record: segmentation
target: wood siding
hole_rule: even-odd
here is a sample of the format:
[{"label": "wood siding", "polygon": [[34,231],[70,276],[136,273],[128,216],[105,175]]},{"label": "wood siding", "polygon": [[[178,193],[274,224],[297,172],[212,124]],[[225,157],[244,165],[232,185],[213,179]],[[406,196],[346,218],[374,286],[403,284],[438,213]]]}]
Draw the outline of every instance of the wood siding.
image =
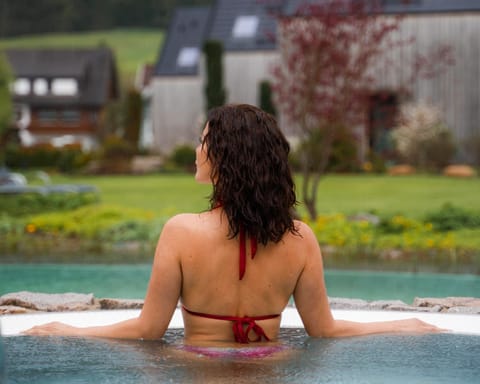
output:
[{"label": "wood siding", "polygon": [[[403,39],[414,38],[414,42],[399,49],[394,50],[387,55],[390,64],[386,66],[381,66],[376,70],[377,88],[393,90],[399,92],[403,89],[407,88],[406,102],[425,102],[437,106],[443,111],[445,120],[458,142],[461,143],[474,135],[480,134],[480,101],[479,97],[480,81],[480,14],[437,14],[433,15],[410,15],[403,20],[399,36]],[[455,63],[447,67],[436,76],[432,78],[427,78],[412,72],[412,63],[416,55],[427,55],[436,45],[445,44],[451,47]]]},{"label": "wood siding", "polygon": [[[78,114],[78,119],[70,120],[62,120],[62,109],[52,109],[50,108],[41,110],[39,109],[32,110],[31,115],[31,121],[28,130],[33,134],[56,134],[60,135],[65,134],[75,134],[82,133],[93,134],[98,131],[98,116],[99,112],[95,110],[72,110]],[[54,118],[46,120],[41,118],[41,114],[46,111],[50,112]]]}]

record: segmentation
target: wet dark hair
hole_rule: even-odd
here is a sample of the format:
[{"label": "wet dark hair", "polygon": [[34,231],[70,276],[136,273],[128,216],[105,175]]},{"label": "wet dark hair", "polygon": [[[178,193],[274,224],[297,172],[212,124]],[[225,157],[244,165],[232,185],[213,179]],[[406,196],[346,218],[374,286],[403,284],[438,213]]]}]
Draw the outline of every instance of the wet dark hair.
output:
[{"label": "wet dark hair", "polygon": [[274,117],[258,108],[250,105],[240,104],[222,106],[211,110],[207,115],[208,131],[203,140],[207,147],[207,157],[212,165],[211,177],[213,184],[213,191],[210,197],[211,208],[221,205],[228,219],[229,225],[229,237],[234,238],[242,227],[247,235],[255,237],[259,243],[265,244],[269,241],[278,242],[287,231],[297,234],[293,219],[293,208],[297,202],[293,180],[288,162],[289,144],[280,130]]}]

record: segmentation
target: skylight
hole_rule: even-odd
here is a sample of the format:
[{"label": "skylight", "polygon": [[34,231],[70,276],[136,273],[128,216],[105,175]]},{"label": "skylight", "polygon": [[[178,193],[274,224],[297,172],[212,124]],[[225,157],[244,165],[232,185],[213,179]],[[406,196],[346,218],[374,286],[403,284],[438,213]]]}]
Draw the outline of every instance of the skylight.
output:
[{"label": "skylight", "polygon": [[78,84],[76,80],[72,78],[64,78],[60,79],[54,79],[51,84],[52,94],[59,96],[75,96],[78,92]]},{"label": "skylight", "polygon": [[13,84],[13,92],[18,95],[28,95],[30,92],[31,84],[29,80],[25,78],[17,78]]},{"label": "skylight", "polygon": [[46,79],[42,78],[38,78],[37,80],[36,78],[33,84],[33,91],[35,95],[46,95],[48,92],[48,84]]},{"label": "skylight", "polygon": [[255,37],[259,22],[259,18],[255,14],[251,16],[238,16],[235,21],[232,32],[232,36],[235,38],[250,38]]},{"label": "skylight", "polygon": [[199,53],[199,48],[195,47],[183,47],[180,51],[177,58],[177,65],[181,67],[190,67],[195,66],[198,62],[200,51]]}]

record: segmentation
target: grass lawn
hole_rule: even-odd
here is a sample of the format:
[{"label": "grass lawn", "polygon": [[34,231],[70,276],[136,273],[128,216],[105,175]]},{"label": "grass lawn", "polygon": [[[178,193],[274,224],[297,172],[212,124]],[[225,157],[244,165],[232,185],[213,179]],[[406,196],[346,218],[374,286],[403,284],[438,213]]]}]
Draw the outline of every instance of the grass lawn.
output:
[{"label": "grass lawn", "polygon": [[[317,205],[320,213],[340,213],[351,214],[361,212],[371,212],[381,215],[390,215],[399,213],[412,218],[420,219],[429,211],[435,210],[448,202],[466,209],[480,211],[480,178],[470,179],[454,179],[441,176],[432,176],[424,175],[396,177],[385,175],[329,175],[321,181]],[[94,185],[100,189],[102,201],[106,203],[146,209],[156,212],[171,213],[191,211],[201,211],[207,207],[207,197],[211,190],[209,185],[198,185],[190,174],[157,174],[142,176],[53,176],[53,183],[86,183]],[[302,198],[299,192],[301,179],[297,178],[298,199]],[[305,211],[300,203],[299,210],[303,215]]]},{"label": "grass lawn", "polygon": [[[326,266],[351,266],[355,263],[382,263],[389,268],[417,268],[419,262],[442,271],[478,270],[480,258],[480,228],[462,228],[447,232],[436,232],[421,221],[427,212],[438,211],[446,202],[470,211],[480,212],[480,200],[477,195],[480,188],[480,178],[467,180],[425,175],[394,177],[386,175],[328,175],[323,180],[319,190],[318,205],[320,214],[339,213],[344,215],[330,215],[310,223],[326,254]],[[165,219],[175,214],[183,212],[200,212],[207,209],[211,185],[198,185],[191,174],[170,174],[106,176],[71,176],[54,174],[51,181],[55,184],[90,184],[99,188],[102,207],[88,206],[74,211],[24,217],[25,223],[4,217],[4,253],[32,255],[34,259],[40,255],[48,255],[48,262],[56,254],[75,258],[70,249],[77,249],[82,255],[99,251],[105,255],[118,255],[117,245],[137,241],[138,248],[134,248],[135,255],[151,255],[157,238]],[[383,218],[397,214],[403,217],[383,221],[397,225],[407,225],[399,232],[387,232],[346,220],[344,216],[362,212],[372,212]],[[32,185],[40,183],[32,171],[25,174]],[[402,250],[402,259],[391,254],[391,250]],[[300,203],[299,210],[301,215],[307,215]],[[125,255],[130,260],[129,250]]]},{"label": "grass lawn", "polygon": [[116,30],[57,34],[52,34],[25,36],[12,38],[0,39],[0,50],[8,48],[29,48],[60,47],[64,48],[95,47],[101,44],[105,44],[112,48],[116,56],[119,73],[124,84],[131,83],[139,64],[146,63],[153,63],[159,55],[159,51],[163,42],[164,32],[160,30],[144,29],[120,29]]}]

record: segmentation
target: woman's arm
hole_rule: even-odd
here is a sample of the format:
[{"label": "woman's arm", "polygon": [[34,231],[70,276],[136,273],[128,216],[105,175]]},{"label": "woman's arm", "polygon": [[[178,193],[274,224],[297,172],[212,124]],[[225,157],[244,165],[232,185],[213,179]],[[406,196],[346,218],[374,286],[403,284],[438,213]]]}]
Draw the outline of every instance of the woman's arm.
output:
[{"label": "woman's arm", "polygon": [[310,229],[303,223],[301,233],[305,242],[305,266],[295,288],[294,297],[296,305],[305,327],[306,332],[312,337],[338,337],[353,336],[383,333],[414,333],[441,332],[439,328],[415,318],[411,319],[365,323],[334,319],[330,309],[324,279],[323,263],[318,242]]},{"label": "woman's arm", "polygon": [[173,218],[165,224],[158,242],[153,263],[151,276],[142,310],[139,317],[104,326],[84,327],[75,327],[56,322],[33,327],[23,333],[30,335],[56,335],[115,338],[136,339],[156,339],[161,338],[166,330],[177,305],[180,295],[182,279],[180,263],[179,249],[178,245],[185,242],[185,234],[183,228],[178,218]]}]

